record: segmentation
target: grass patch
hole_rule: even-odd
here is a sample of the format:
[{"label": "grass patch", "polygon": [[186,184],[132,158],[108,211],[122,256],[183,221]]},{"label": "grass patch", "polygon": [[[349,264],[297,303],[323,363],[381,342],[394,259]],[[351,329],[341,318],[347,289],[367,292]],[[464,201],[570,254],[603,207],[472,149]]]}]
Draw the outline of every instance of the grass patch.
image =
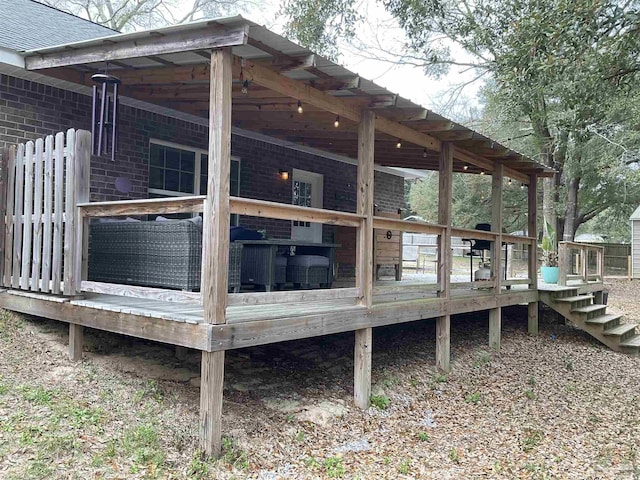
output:
[{"label": "grass patch", "polygon": [[532,390],[528,389],[526,390],[525,391],[525,395],[528,399],[532,400],[536,398],[536,396],[534,392]]},{"label": "grass patch", "polygon": [[479,367],[485,365],[489,363],[491,358],[489,353],[485,351],[481,351],[476,354],[476,356],[474,362],[474,366]]},{"label": "grass patch", "polygon": [[475,392],[473,393],[468,393],[465,397],[465,402],[470,404],[474,404],[474,405],[479,403],[481,399],[481,395],[480,392]]},{"label": "grass patch", "polygon": [[342,457],[329,457],[325,459],[323,464],[326,475],[330,478],[342,478],[345,473],[345,469],[342,463]]},{"label": "grass patch", "polygon": [[23,398],[28,401],[37,405],[43,406],[50,405],[54,397],[54,391],[48,390],[40,386],[32,387],[24,385],[20,387],[20,390]]},{"label": "grass patch", "polygon": [[418,440],[422,441],[423,442],[428,442],[430,439],[430,437],[428,433],[426,432],[419,432],[418,435]]},{"label": "grass patch", "polygon": [[233,439],[229,437],[223,437],[222,442],[222,453],[221,460],[235,468],[243,470],[249,467],[248,457],[245,451],[241,449]]},{"label": "grass patch", "polygon": [[161,449],[159,442],[159,436],[155,425],[148,423],[126,430],[120,445],[124,454],[135,462],[134,468],[137,466],[148,466],[155,470],[163,464],[165,456]]},{"label": "grass patch", "polygon": [[454,449],[451,449],[448,456],[450,461],[454,462],[455,463],[459,463],[460,461],[460,457],[459,453],[457,449],[453,448]]},{"label": "grass patch", "polygon": [[539,445],[543,438],[543,434],[541,431],[534,429],[527,429],[524,436],[522,440],[522,445],[523,451],[528,452],[532,451],[535,447]]},{"label": "grass patch", "polygon": [[389,407],[390,403],[390,399],[388,396],[384,395],[371,395],[370,400],[371,405],[376,408],[382,410],[386,409]]},{"label": "grass patch", "polygon": [[399,464],[398,469],[398,473],[405,475],[409,473],[411,466],[411,462],[409,459],[405,459]]}]

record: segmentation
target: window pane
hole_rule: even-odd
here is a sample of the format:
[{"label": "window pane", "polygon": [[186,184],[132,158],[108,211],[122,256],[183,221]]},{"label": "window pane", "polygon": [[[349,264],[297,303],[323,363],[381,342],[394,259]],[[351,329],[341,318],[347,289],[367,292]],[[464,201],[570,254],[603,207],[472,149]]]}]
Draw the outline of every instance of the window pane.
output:
[{"label": "window pane", "polygon": [[202,174],[206,174],[208,171],[208,155],[206,154],[202,154],[201,157],[201,172]]},{"label": "window pane", "polygon": [[180,172],[180,191],[184,193],[193,193],[194,189],[194,175],[190,173]]},{"label": "window pane", "polygon": [[209,178],[205,175],[201,175],[200,180],[200,195],[206,195],[207,191],[207,178]]},{"label": "window pane", "polygon": [[164,147],[155,144],[151,144],[150,149],[150,165],[155,166],[164,167]]},{"label": "window pane", "polygon": [[168,168],[178,170],[180,169],[180,151],[174,148],[166,147],[166,155],[165,159],[166,163],[165,165],[167,169]]},{"label": "window pane", "polygon": [[179,172],[172,170],[165,170],[165,182],[164,189],[167,190],[179,191]]},{"label": "window pane", "polygon": [[239,172],[240,162],[231,160],[230,181],[230,195],[235,196],[239,196],[239,191],[240,183]]},{"label": "window pane", "polygon": [[181,151],[181,164],[180,169],[183,171],[192,173],[195,172],[195,152]]},{"label": "window pane", "polygon": [[156,167],[151,167],[149,175],[149,188],[156,188],[160,189],[164,188],[163,173],[163,169]]}]

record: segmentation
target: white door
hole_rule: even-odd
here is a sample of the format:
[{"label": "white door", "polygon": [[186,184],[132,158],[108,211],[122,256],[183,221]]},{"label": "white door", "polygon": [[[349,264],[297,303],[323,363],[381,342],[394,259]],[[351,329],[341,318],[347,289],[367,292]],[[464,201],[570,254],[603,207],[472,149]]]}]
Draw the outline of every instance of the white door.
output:
[{"label": "white door", "polygon": [[[323,208],[323,175],[311,172],[295,169],[293,169],[292,178],[292,204],[301,206],[317,208]],[[322,224],[298,221],[292,221],[291,239],[296,240],[307,241],[320,243],[322,240]]]}]

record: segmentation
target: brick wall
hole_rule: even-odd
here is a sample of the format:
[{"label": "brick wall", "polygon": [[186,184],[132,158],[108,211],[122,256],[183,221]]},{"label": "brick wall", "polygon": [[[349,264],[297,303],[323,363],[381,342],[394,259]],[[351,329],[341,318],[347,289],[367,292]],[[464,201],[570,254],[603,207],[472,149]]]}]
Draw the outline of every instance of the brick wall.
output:
[{"label": "brick wall", "polygon": [[[143,198],[147,197],[149,144],[152,138],[204,149],[208,146],[208,131],[207,127],[121,105],[119,112],[120,121],[117,153],[115,162],[105,157],[93,157],[91,165],[91,201]],[[289,149],[282,146],[234,135],[232,139],[232,154],[241,158],[240,196],[286,203],[291,203],[291,179],[283,181],[278,172],[283,169],[291,172],[295,168],[324,175],[324,208],[355,213],[356,203],[356,166]],[[0,74],[0,150],[8,145],[35,139],[71,128],[91,130],[91,99],[83,95]],[[374,201],[382,211],[394,211],[404,206],[403,178],[376,171]],[[291,229],[291,222],[249,217],[242,217],[241,224],[249,227],[266,229],[269,236],[277,238],[289,238]],[[126,177],[133,183],[131,192],[125,195],[115,189],[114,182],[117,177]],[[332,226],[324,226],[322,239],[332,242],[336,236]]]}]

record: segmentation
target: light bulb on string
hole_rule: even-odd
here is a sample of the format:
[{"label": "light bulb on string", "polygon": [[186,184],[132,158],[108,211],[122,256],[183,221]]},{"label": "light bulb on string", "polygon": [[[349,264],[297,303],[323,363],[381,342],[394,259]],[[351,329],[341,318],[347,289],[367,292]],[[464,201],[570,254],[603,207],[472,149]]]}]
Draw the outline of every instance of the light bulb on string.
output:
[{"label": "light bulb on string", "polygon": [[302,104],[300,100],[298,100],[297,105],[297,110],[299,114],[301,114],[303,113],[303,109]]},{"label": "light bulb on string", "polygon": [[334,122],[334,127],[337,128],[340,126],[339,116],[336,116],[336,118]]}]

